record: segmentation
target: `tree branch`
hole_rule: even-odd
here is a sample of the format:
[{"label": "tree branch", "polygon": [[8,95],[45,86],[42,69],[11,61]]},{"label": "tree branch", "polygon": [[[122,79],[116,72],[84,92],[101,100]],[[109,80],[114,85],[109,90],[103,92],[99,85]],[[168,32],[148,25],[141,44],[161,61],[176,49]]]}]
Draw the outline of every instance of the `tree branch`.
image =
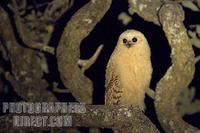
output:
[{"label": "tree branch", "polygon": [[[86,105],[86,113],[82,113],[78,114],[77,113],[73,114],[44,114],[48,116],[55,115],[71,115],[72,117],[72,127],[95,127],[108,128],[119,127],[117,128],[124,127],[133,127],[133,131],[136,132],[142,132],[157,133],[159,132],[155,126],[151,122],[144,114],[139,108],[128,106],[114,106],[94,105]],[[11,127],[13,123],[12,120],[12,115],[8,115],[6,116],[0,117],[0,125],[3,129],[7,126]],[[40,130],[49,129],[45,127],[43,129],[43,127],[39,129]],[[24,130],[27,129],[22,127],[21,130]],[[34,130],[34,128],[29,128],[29,130]],[[66,128],[62,128],[61,130],[66,130]],[[38,131],[38,128],[36,128],[37,130]],[[17,129],[12,129],[15,130]]]},{"label": "tree branch", "polygon": [[195,64],[197,64],[200,60],[200,55],[198,55],[195,59]]},{"label": "tree branch", "polygon": [[27,35],[24,34],[27,33],[24,25],[23,25],[20,15],[18,7],[16,0],[12,0],[12,4],[11,11],[12,9],[15,17],[15,20],[17,21],[15,21],[17,29],[18,29],[18,34],[19,36],[27,47],[32,49],[37,50],[44,52],[50,53],[51,54],[55,54],[54,50],[55,51],[56,50],[52,47],[48,46],[47,45],[38,43],[33,41],[34,42],[28,41],[30,40],[26,38],[28,38]]},{"label": "tree branch", "polygon": [[21,45],[17,42],[14,34],[12,28],[9,18],[6,12],[0,7],[0,18],[2,18],[0,22],[0,36],[3,40],[5,46],[7,47],[10,61],[11,61],[11,69],[12,67],[11,73],[7,72],[5,76],[19,96],[21,96],[24,100],[31,101],[57,101],[56,97],[51,93],[47,91],[47,89],[48,83],[44,80],[42,78],[44,71],[42,65],[45,65],[46,61],[45,63],[41,58],[43,56],[42,54],[40,58],[36,53],[37,52],[27,48],[21,47]]},{"label": "tree branch", "polygon": [[109,8],[111,4],[111,0],[107,0],[99,1],[90,0],[87,4],[77,11],[68,23],[64,30],[64,32],[61,38],[61,40],[57,48],[57,53],[58,67],[60,73],[61,79],[66,87],[78,101],[87,103],[91,104],[92,102],[92,96],[93,88],[91,80],[86,77],[78,66],[78,63],[77,63],[80,58],[80,52],[79,50],[80,44],[85,37],[88,36],[95,26],[101,19],[107,11]]},{"label": "tree branch", "polygon": [[78,65],[81,67],[83,74],[85,71],[86,70],[92,66],[96,61],[103,48],[103,44],[101,44],[91,58],[86,60],[79,59],[78,61]]},{"label": "tree branch", "polygon": [[74,1],[75,0],[53,0],[52,2],[51,0],[51,4],[50,2],[45,10],[44,15],[46,18],[47,16],[49,20],[56,21],[73,5]]},{"label": "tree branch", "polygon": [[129,13],[133,14],[134,13],[136,12],[137,14],[147,21],[152,22],[157,25],[160,25],[157,15],[157,13],[160,8],[162,4],[162,1],[160,0],[152,0],[154,1],[148,0],[128,0],[129,4]]},{"label": "tree branch", "polygon": [[157,85],[156,90],[155,105],[157,114],[160,122],[165,131],[170,132],[196,132],[197,128],[194,127],[182,120],[176,109],[176,105],[178,98],[180,94],[183,90],[183,88],[187,88],[193,77],[195,69],[194,57],[194,53],[188,37],[183,23],[184,17],[184,12],[180,5],[173,3],[165,3],[161,8],[159,12],[159,17],[165,33],[170,45],[171,49],[171,53],[172,65],[164,76]]},{"label": "tree branch", "polygon": [[153,99],[155,99],[155,91],[150,88],[147,88],[146,93],[147,95]]}]

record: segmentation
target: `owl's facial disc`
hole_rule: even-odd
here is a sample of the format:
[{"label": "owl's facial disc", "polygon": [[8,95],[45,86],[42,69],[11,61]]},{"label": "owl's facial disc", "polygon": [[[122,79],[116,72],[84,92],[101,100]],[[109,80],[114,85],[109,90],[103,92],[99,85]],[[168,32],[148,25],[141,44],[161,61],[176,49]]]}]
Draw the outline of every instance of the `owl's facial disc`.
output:
[{"label": "owl's facial disc", "polygon": [[136,44],[137,40],[137,38],[135,37],[131,38],[133,39],[128,39],[124,38],[123,41],[123,42],[127,48],[129,48],[134,45]]}]

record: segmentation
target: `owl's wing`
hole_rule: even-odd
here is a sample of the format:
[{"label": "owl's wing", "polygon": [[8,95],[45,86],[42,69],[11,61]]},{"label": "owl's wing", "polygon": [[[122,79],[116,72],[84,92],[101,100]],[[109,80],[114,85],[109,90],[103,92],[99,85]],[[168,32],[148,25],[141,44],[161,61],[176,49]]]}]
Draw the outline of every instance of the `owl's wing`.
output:
[{"label": "owl's wing", "polygon": [[107,66],[106,73],[106,78],[105,85],[106,89],[105,94],[105,104],[108,105],[115,105],[120,103],[120,100],[122,92],[122,88],[121,88],[119,76],[117,72],[115,67],[116,67],[112,59],[110,59]]}]

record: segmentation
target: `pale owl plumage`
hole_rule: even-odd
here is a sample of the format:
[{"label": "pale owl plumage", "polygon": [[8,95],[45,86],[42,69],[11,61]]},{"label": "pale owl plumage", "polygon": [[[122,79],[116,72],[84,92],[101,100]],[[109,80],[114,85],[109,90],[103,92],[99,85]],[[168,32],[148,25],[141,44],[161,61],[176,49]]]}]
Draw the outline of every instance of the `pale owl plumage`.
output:
[{"label": "pale owl plumage", "polygon": [[107,66],[106,73],[106,81],[105,85],[106,89],[105,96],[105,104],[108,105],[114,105],[118,104],[125,105],[130,105],[137,106],[144,110],[145,106],[144,102],[145,94],[146,89],[148,88],[150,83],[152,72],[151,58],[151,53],[150,48],[147,41],[145,37],[141,32],[134,30],[127,30],[121,34],[119,38],[116,46],[111,56]]}]

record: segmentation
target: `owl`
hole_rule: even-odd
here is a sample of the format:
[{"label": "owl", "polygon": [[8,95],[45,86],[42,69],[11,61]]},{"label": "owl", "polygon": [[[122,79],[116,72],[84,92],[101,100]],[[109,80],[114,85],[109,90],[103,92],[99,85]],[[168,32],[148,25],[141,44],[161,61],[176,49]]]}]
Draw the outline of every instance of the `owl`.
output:
[{"label": "owl", "polygon": [[146,90],[149,86],[151,78],[152,72],[151,57],[151,53],[150,48],[147,41],[145,37],[141,32],[134,30],[130,29],[132,30],[127,30],[121,34],[119,38],[116,46],[109,60],[106,70],[106,74],[105,89],[106,87],[105,96],[105,104],[108,105],[127,105],[136,106],[144,110],[145,108],[144,100],[145,96],[145,92]]}]

